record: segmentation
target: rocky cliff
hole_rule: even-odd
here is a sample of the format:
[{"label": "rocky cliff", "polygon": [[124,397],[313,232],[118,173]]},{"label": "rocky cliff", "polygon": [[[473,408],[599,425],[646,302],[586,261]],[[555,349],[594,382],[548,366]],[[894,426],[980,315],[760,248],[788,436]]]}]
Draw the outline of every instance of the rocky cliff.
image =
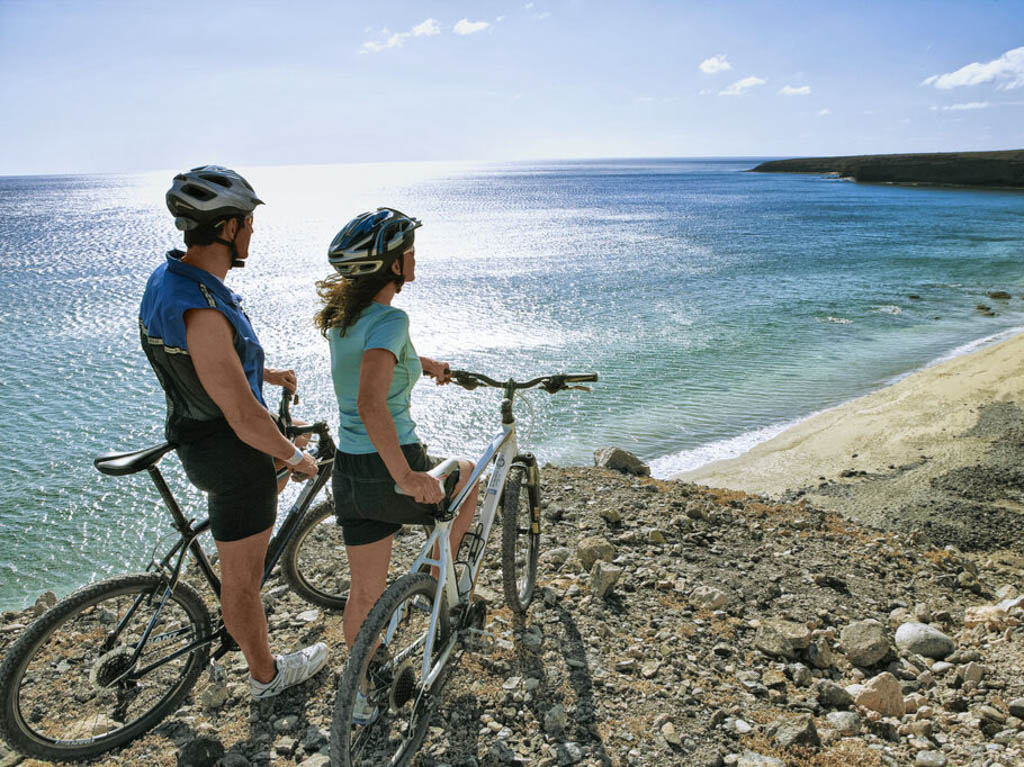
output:
[{"label": "rocky cliff", "polygon": [[1007,151],[846,156],[777,160],[765,162],[752,169],[756,172],[832,173],[864,182],[1024,188],[1024,149]]}]

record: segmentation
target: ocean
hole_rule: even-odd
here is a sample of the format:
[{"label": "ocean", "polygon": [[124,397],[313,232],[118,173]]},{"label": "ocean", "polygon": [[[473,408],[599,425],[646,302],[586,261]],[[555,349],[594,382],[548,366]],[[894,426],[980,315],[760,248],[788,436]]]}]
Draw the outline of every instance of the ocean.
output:
[{"label": "ocean", "polygon": [[[326,246],[351,216],[379,205],[394,206],[425,221],[417,236],[417,278],[394,301],[408,312],[418,353],[499,378],[596,371],[601,377],[591,392],[535,393],[519,408],[520,442],[546,464],[590,464],[594,449],[613,445],[635,452],[662,477],[741,452],[804,417],[873,390],[945,356],[958,354],[1024,327],[1024,192],[862,185],[817,175],[747,174],[758,158],[571,161],[476,165],[439,163],[241,168],[268,205],[258,208],[249,264],[228,275],[228,285],[242,294],[271,366],[295,368],[300,380],[300,417],[337,423],[326,343],[311,324],[317,303],[313,282],[327,274]],[[61,595],[93,579],[142,568],[169,523],[147,475],[113,479],[96,473],[91,459],[101,452],[141,448],[162,441],[164,399],[139,347],[136,309],[148,274],[180,240],[162,200],[174,171],[138,175],[0,177],[0,441],[7,470],[0,491],[0,609],[20,609],[47,588]],[[425,380],[413,395],[419,436],[438,454],[475,454],[498,427],[499,392],[436,386]],[[188,514],[202,516],[205,503],[185,482],[172,454],[161,465]],[[1007,302],[986,297],[996,289],[1013,295]]]}]

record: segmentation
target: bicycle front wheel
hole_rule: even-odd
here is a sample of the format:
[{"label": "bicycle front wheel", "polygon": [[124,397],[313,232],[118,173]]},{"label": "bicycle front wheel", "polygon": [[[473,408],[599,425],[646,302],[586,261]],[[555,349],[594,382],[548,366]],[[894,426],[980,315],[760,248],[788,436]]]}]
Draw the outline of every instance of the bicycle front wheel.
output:
[{"label": "bicycle front wheel", "polygon": [[[428,684],[424,683],[422,671],[437,586],[437,580],[426,574],[410,574],[402,577],[388,588],[371,611],[358,634],[339,684],[331,731],[332,764],[344,767],[398,767],[408,764],[424,739],[429,724],[437,710],[446,675],[444,669]],[[447,610],[441,609],[431,654],[436,658],[444,649],[451,634]],[[371,712],[376,711],[370,724],[358,725],[353,723],[357,694],[363,691]]]},{"label": "bicycle front wheel", "polygon": [[[151,729],[180,704],[206,665],[209,649],[208,643],[173,657],[177,651],[210,634],[210,615],[199,594],[182,582],[161,606],[168,582],[157,573],[120,576],[90,585],[65,598],[35,621],[9,650],[0,668],[1,691],[0,730],[9,744],[22,754],[52,761],[88,759],[126,743]],[[152,632],[139,651],[142,635],[152,620]]]},{"label": "bicycle front wheel", "polygon": [[291,589],[303,599],[313,604],[332,610],[344,610],[351,582],[347,559],[344,555],[344,546],[341,527],[336,523],[333,502],[324,501],[306,512],[298,528],[291,538],[282,556],[282,574]]},{"label": "bicycle front wheel", "polygon": [[[351,580],[341,526],[337,524],[333,502],[329,500],[314,506],[306,512],[296,531],[291,537],[281,557],[281,574],[292,591],[308,602],[332,610],[344,610],[347,601]],[[418,554],[423,539],[418,530],[410,526],[403,526],[393,536],[391,561],[389,566],[388,581],[395,579],[408,570]]]},{"label": "bicycle front wheel", "polygon": [[536,578],[539,551],[540,529],[539,507],[540,503],[539,481],[531,481],[525,467],[517,465],[511,468],[505,482],[501,499],[502,523],[502,570],[505,602],[517,615],[524,615],[532,600]]}]

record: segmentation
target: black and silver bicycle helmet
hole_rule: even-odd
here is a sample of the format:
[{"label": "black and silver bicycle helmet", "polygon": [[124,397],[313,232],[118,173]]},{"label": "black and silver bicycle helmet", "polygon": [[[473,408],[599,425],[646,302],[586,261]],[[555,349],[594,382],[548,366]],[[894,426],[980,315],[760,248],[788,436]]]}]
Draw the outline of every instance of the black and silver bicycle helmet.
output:
[{"label": "black and silver bicycle helmet", "polygon": [[251,185],[239,174],[232,170],[217,165],[207,165],[194,168],[175,177],[171,188],[166,194],[166,203],[175,220],[176,227],[182,231],[190,231],[202,226],[215,226],[230,218],[249,216],[256,206],[263,203],[256,195]]},{"label": "black and silver bicycle helmet", "polygon": [[352,278],[373,274],[385,269],[411,247],[414,241],[414,230],[423,225],[420,220],[407,216],[394,208],[380,207],[376,211],[363,213],[348,222],[334,238],[328,250],[329,261],[335,270],[343,276]]}]

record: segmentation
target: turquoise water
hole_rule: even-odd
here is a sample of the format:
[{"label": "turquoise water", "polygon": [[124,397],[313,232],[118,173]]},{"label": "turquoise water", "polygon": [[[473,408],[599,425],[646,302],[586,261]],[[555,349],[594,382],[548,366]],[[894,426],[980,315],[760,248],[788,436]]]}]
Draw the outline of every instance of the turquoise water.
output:
[{"label": "turquoise water", "polygon": [[[499,377],[596,370],[602,377],[592,393],[538,394],[521,410],[522,440],[546,463],[589,463],[596,447],[619,445],[650,461],[661,477],[736,453],[791,422],[883,385],[895,377],[1024,324],[1024,193],[860,185],[816,176],[744,174],[757,160],[625,160],[494,165],[391,164],[243,169],[268,205],[258,210],[250,265],[229,275],[228,283],[243,295],[272,365],[295,367],[304,399],[302,414],[337,423],[325,343],[313,328],[314,280],[326,273],[325,247],[345,219],[377,204],[391,204],[425,220],[417,235],[418,278],[395,301],[411,315],[413,338],[420,353]],[[144,176],[0,177],[0,443],[8,470],[0,494],[0,608],[20,607],[48,587],[62,594],[90,579],[142,566],[167,522],[146,475],[117,479],[96,474],[90,459],[99,452],[143,447],[162,440],[163,397],[137,343],[136,307],[148,273],[179,240],[162,202],[172,171]],[[426,382],[414,393],[414,417],[432,452],[465,454],[481,448],[498,423],[496,392],[434,387]],[[202,500],[189,493],[172,456],[164,462],[176,493],[199,515]],[[984,297],[989,290],[1008,290],[1015,298],[1003,303]],[[992,304],[996,317],[978,314],[978,303]]]}]

